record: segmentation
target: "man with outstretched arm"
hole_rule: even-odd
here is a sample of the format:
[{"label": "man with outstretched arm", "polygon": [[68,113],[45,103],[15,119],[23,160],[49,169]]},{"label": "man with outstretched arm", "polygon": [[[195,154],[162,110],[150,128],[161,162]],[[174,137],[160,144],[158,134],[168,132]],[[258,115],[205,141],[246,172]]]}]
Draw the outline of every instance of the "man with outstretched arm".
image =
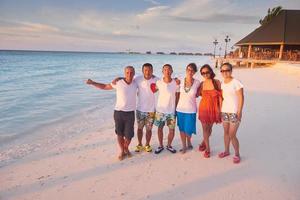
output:
[{"label": "man with outstretched arm", "polygon": [[92,85],[100,89],[109,90],[116,89],[116,102],[114,111],[115,131],[117,135],[118,143],[121,151],[118,157],[119,160],[123,160],[126,156],[131,157],[132,155],[129,150],[129,145],[134,135],[134,123],[135,119],[134,112],[136,108],[136,96],[137,86],[133,79],[135,73],[135,69],[131,66],[126,66],[124,72],[125,78],[119,81],[115,84],[108,84],[98,83],[90,79],[86,81],[87,84]]}]

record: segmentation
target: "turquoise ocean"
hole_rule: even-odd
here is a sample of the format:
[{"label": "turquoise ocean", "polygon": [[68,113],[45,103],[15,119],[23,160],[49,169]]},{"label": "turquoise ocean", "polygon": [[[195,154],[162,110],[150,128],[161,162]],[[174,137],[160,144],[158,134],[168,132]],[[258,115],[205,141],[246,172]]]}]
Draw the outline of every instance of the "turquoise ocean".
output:
[{"label": "turquoise ocean", "polygon": [[195,62],[198,66],[208,63],[212,63],[210,57],[200,56],[157,55],[110,53],[60,52],[32,51],[6,51],[2,50],[0,53],[0,167],[12,161],[26,156],[31,153],[57,144],[69,138],[92,131],[99,131],[113,127],[112,115],[115,101],[115,92],[100,90],[85,84],[85,80],[90,78],[98,82],[108,83],[116,77],[123,76],[123,68],[128,65],[134,66],[136,70],[136,75],[141,75],[141,67],[143,63],[150,62],[154,67],[154,72],[156,76],[160,77],[163,64],[168,63],[172,65],[174,70],[173,76],[180,78],[184,76],[186,65],[191,62]]}]

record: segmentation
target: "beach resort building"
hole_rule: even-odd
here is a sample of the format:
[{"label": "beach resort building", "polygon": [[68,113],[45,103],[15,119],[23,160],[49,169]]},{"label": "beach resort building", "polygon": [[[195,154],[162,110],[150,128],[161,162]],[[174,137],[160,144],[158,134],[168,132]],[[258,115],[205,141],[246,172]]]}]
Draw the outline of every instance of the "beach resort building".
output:
[{"label": "beach resort building", "polygon": [[238,48],[233,52],[229,56],[228,54],[226,58],[233,59],[237,62],[250,61],[247,63],[265,63],[284,62],[286,61],[300,63],[300,10],[281,10],[279,14],[271,19],[271,21],[259,27],[242,39],[235,44]]}]

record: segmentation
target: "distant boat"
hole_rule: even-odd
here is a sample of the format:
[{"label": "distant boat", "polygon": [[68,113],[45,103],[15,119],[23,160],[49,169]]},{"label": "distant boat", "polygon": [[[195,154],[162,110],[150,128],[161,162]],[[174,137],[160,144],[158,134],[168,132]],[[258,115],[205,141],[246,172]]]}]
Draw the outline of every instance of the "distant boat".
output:
[{"label": "distant boat", "polygon": [[147,51],[146,54],[152,54],[151,51]]},{"label": "distant boat", "polygon": [[155,54],[159,54],[164,55],[166,53],[162,52],[158,52]]},{"label": "distant boat", "polygon": [[170,52],[170,55],[177,55],[177,53],[175,52]]}]

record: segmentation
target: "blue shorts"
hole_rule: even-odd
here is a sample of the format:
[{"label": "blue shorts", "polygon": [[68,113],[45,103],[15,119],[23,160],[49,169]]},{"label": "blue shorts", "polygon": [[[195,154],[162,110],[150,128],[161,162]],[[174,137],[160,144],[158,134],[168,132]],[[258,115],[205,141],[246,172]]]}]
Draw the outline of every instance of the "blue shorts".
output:
[{"label": "blue shorts", "polygon": [[180,132],[184,132],[186,134],[190,136],[193,134],[196,134],[196,113],[188,113],[176,112],[177,116],[177,124],[179,128]]}]

